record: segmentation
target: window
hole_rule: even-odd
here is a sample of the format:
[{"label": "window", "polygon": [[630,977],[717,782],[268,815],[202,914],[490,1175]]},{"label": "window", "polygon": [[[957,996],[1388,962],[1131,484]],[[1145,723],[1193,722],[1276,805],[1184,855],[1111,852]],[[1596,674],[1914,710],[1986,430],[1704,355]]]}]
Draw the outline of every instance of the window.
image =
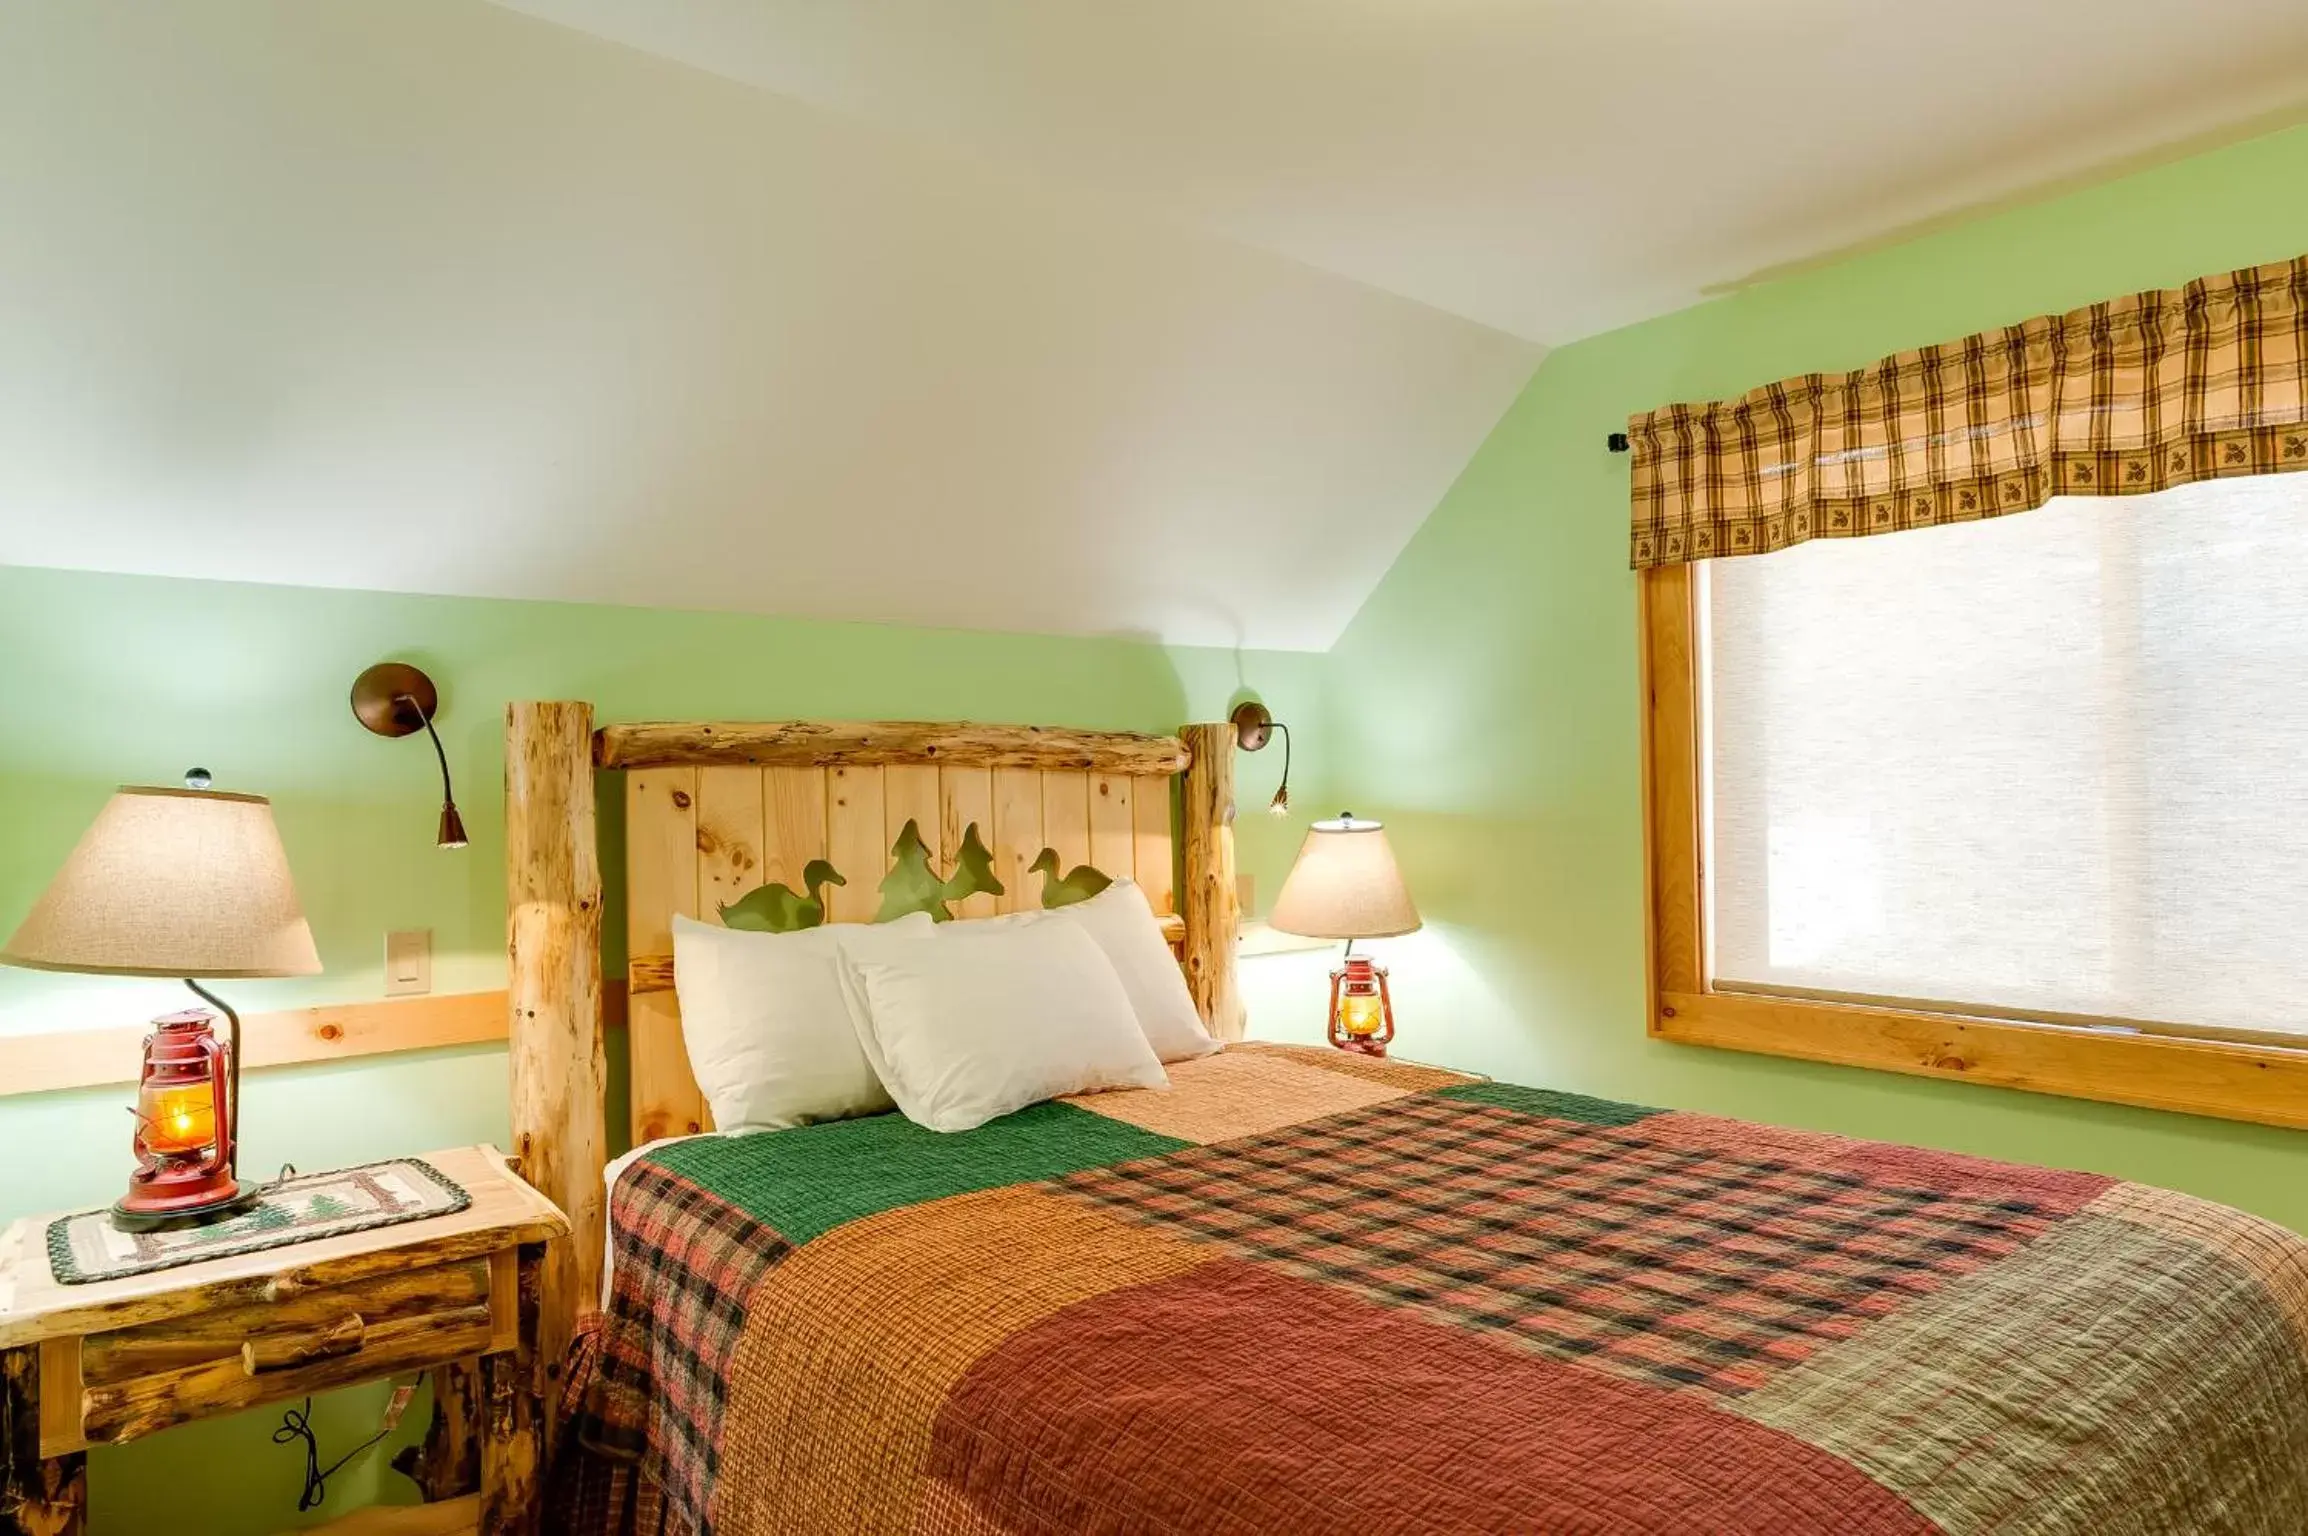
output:
[{"label": "window", "polygon": [[2024,515],[1645,572],[1655,1033],[1677,1038],[2291,1124],[2308,1124],[2308,474],[2202,482],[2149,497],[2056,501]]}]

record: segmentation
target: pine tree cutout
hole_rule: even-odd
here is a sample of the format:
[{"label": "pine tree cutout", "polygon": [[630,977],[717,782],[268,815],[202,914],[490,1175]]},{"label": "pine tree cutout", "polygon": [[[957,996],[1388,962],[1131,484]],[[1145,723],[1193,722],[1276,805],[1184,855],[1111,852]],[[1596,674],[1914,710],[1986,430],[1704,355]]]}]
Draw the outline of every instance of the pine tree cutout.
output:
[{"label": "pine tree cutout", "polygon": [[875,921],[887,922],[919,912],[928,912],[936,922],[950,921],[952,915],[942,902],[946,883],[936,874],[927,845],[921,837],[916,821],[908,819],[891,850],[894,862],[879,887],[883,899]]},{"label": "pine tree cutout", "polygon": [[973,822],[966,829],[962,845],[956,857],[954,874],[943,883],[942,899],[949,903],[961,901],[978,894],[1003,895],[1006,888],[994,872],[994,859],[990,850],[981,839],[977,825]]}]

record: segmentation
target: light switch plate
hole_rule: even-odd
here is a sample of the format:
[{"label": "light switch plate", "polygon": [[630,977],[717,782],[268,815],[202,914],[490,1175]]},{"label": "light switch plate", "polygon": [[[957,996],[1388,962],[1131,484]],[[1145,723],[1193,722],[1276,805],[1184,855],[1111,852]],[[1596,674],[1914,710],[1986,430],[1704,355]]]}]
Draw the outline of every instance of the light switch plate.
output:
[{"label": "light switch plate", "polygon": [[431,991],[431,964],[432,936],[430,930],[389,931],[386,937],[385,973],[385,995],[389,997],[425,994]]}]

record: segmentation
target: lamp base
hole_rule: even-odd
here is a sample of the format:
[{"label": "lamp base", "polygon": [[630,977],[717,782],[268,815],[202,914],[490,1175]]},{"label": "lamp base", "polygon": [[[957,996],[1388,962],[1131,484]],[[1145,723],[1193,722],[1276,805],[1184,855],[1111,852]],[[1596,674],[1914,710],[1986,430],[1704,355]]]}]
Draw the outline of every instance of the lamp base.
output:
[{"label": "lamp base", "polygon": [[1334,1038],[1331,1043],[1339,1050],[1380,1058],[1387,1056],[1386,1043],[1372,1036],[1349,1036],[1344,1038]]},{"label": "lamp base", "polygon": [[140,1189],[133,1190],[110,1208],[114,1228],[132,1234],[210,1225],[244,1213],[257,1205],[260,1192],[239,1186],[230,1176],[221,1176],[200,1188],[160,1195]]}]

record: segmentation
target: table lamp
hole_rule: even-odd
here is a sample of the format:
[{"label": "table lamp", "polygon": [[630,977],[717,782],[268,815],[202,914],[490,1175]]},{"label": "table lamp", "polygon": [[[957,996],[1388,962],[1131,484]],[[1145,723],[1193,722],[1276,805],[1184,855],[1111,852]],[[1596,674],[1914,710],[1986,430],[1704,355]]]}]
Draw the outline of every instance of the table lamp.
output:
[{"label": "table lamp", "polygon": [[1330,973],[1329,1041],[1338,1048],[1382,1057],[1395,1032],[1386,970],[1353,953],[1354,940],[1405,935],[1421,926],[1380,822],[1343,813],[1335,820],[1313,822],[1267,921],[1272,928],[1297,935],[1348,941],[1342,966]]},{"label": "table lamp", "polygon": [[145,1041],[133,1141],[138,1163],[127,1194],[114,1207],[114,1222],[128,1231],[215,1221],[248,1207],[256,1196],[238,1183],[241,1041],[239,1016],[199,980],[306,975],[322,969],[266,798],[211,790],[206,772],[195,769],[182,788],[123,787],[112,797],[0,954],[0,963],[59,972],[177,978],[226,1017],[229,1037],[219,1043],[205,1009],[163,1016]]}]

